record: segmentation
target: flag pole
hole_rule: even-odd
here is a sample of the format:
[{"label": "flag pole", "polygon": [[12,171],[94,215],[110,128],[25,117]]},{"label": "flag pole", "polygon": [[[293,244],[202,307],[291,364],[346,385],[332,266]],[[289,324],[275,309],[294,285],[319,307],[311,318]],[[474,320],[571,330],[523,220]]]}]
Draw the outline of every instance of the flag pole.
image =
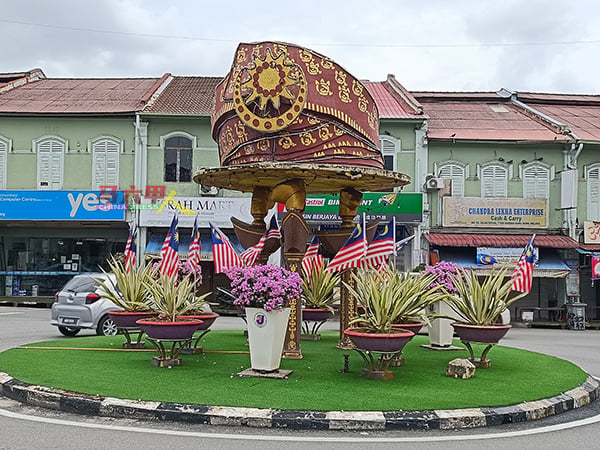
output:
[{"label": "flag pole", "polygon": [[393,237],[394,247],[393,256],[393,260],[394,270],[397,266],[397,258],[396,239],[396,218],[394,215],[392,219],[393,229]]}]

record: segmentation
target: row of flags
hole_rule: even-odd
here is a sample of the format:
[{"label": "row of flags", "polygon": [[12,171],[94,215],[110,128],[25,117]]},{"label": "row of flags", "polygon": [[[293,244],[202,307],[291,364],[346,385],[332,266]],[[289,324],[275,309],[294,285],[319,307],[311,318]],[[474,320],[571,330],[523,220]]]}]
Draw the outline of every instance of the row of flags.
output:
[{"label": "row of flags", "polygon": [[[377,268],[387,263],[387,258],[405,246],[416,236],[411,236],[395,242],[395,224],[379,225],[371,243],[367,244],[365,219],[363,214],[361,222],[357,224],[350,236],[327,266],[326,272],[335,272],[354,267]],[[252,266],[262,251],[268,239],[281,239],[281,233],[274,214],[268,228],[257,244],[238,254],[227,236],[216,226],[210,223],[215,269],[215,273],[221,273],[231,267]],[[534,250],[535,233],[526,246],[511,277],[511,290],[526,293],[531,292],[535,259]],[[161,274],[173,277],[177,274],[179,259],[178,253],[179,245],[178,218],[175,214],[161,250],[161,259],[159,270]],[[314,267],[323,267],[324,262],[318,237],[314,236],[305,253],[301,265],[308,277]],[[189,263],[195,271],[200,261],[201,245],[196,216],[194,223],[188,259]],[[131,228],[125,251],[126,259],[125,264],[127,272],[136,264],[136,228],[134,224]]]}]

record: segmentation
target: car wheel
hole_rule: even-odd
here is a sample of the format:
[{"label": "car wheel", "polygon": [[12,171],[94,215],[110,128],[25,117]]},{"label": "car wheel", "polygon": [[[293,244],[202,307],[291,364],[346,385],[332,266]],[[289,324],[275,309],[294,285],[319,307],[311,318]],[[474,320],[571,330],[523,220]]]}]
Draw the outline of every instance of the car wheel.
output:
[{"label": "car wheel", "polygon": [[69,327],[59,326],[58,328],[59,332],[65,336],[67,336],[72,337],[77,335],[81,329],[76,327]]},{"label": "car wheel", "polygon": [[101,318],[99,322],[96,330],[96,334],[100,336],[111,336],[116,335],[118,330],[114,321],[107,315],[106,315]]}]

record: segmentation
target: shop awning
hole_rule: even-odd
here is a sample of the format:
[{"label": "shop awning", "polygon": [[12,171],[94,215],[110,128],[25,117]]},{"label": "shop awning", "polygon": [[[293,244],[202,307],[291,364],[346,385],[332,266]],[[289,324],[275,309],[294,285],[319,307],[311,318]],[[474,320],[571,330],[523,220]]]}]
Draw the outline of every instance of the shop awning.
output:
[{"label": "shop awning", "polygon": [[[545,258],[539,262],[534,268],[533,276],[541,278],[567,278],[570,272],[570,268],[561,260],[557,258]],[[477,275],[486,276],[488,275],[494,266],[484,266],[476,264],[473,260],[448,258],[446,260],[454,263],[461,267],[473,270]],[[511,265],[509,269],[508,273],[511,274],[516,265]]]},{"label": "shop awning", "polygon": [[[465,233],[429,233],[423,235],[430,245],[445,247],[496,247],[500,248],[521,247],[525,247],[531,238],[531,234],[487,234]],[[536,235],[534,243],[535,247],[545,247],[561,249],[577,249],[580,245],[578,242],[568,236],[558,235]]]},{"label": "shop awning", "polygon": [[579,248],[577,250],[580,254],[591,255],[599,255],[600,253],[600,245],[598,244],[580,244]]},{"label": "shop awning", "polygon": [[[162,233],[153,233],[149,239],[145,250],[145,254],[152,255],[160,255],[161,251],[166,235]],[[200,237],[201,241],[201,260],[206,261],[212,261],[213,259],[212,241],[209,233],[201,233]],[[187,257],[189,253],[189,246],[192,240],[191,235],[180,235],[179,252],[180,257]],[[244,250],[233,232],[229,233],[225,232],[236,250],[240,253]]]}]

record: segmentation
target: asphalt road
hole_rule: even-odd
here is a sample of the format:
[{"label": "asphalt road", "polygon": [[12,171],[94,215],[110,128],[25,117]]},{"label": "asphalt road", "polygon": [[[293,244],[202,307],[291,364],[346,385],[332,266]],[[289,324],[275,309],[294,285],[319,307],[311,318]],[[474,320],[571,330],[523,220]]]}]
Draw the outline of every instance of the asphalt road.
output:
[{"label": "asphalt road", "polygon": [[[338,449],[374,447],[386,449],[404,445],[421,449],[515,449],[564,448],[595,449],[600,447],[600,403],[543,420],[521,424],[481,429],[453,431],[357,432],[292,431],[183,424],[174,424],[79,416],[26,406],[0,396],[0,449],[138,449],[178,448],[245,449],[296,449],[317,448]],[[501,344],[551,354],[574,362],[594,376],[600,376],[600,331],[580,331],[513,328]],[[19,345],[62,337],[49,323],[49,309],[0,307],[0,351]],[[237,317],[220,317],[213,328],[240,328],[244,323]],[[541,372],[539,376],[553,376]]]}]

